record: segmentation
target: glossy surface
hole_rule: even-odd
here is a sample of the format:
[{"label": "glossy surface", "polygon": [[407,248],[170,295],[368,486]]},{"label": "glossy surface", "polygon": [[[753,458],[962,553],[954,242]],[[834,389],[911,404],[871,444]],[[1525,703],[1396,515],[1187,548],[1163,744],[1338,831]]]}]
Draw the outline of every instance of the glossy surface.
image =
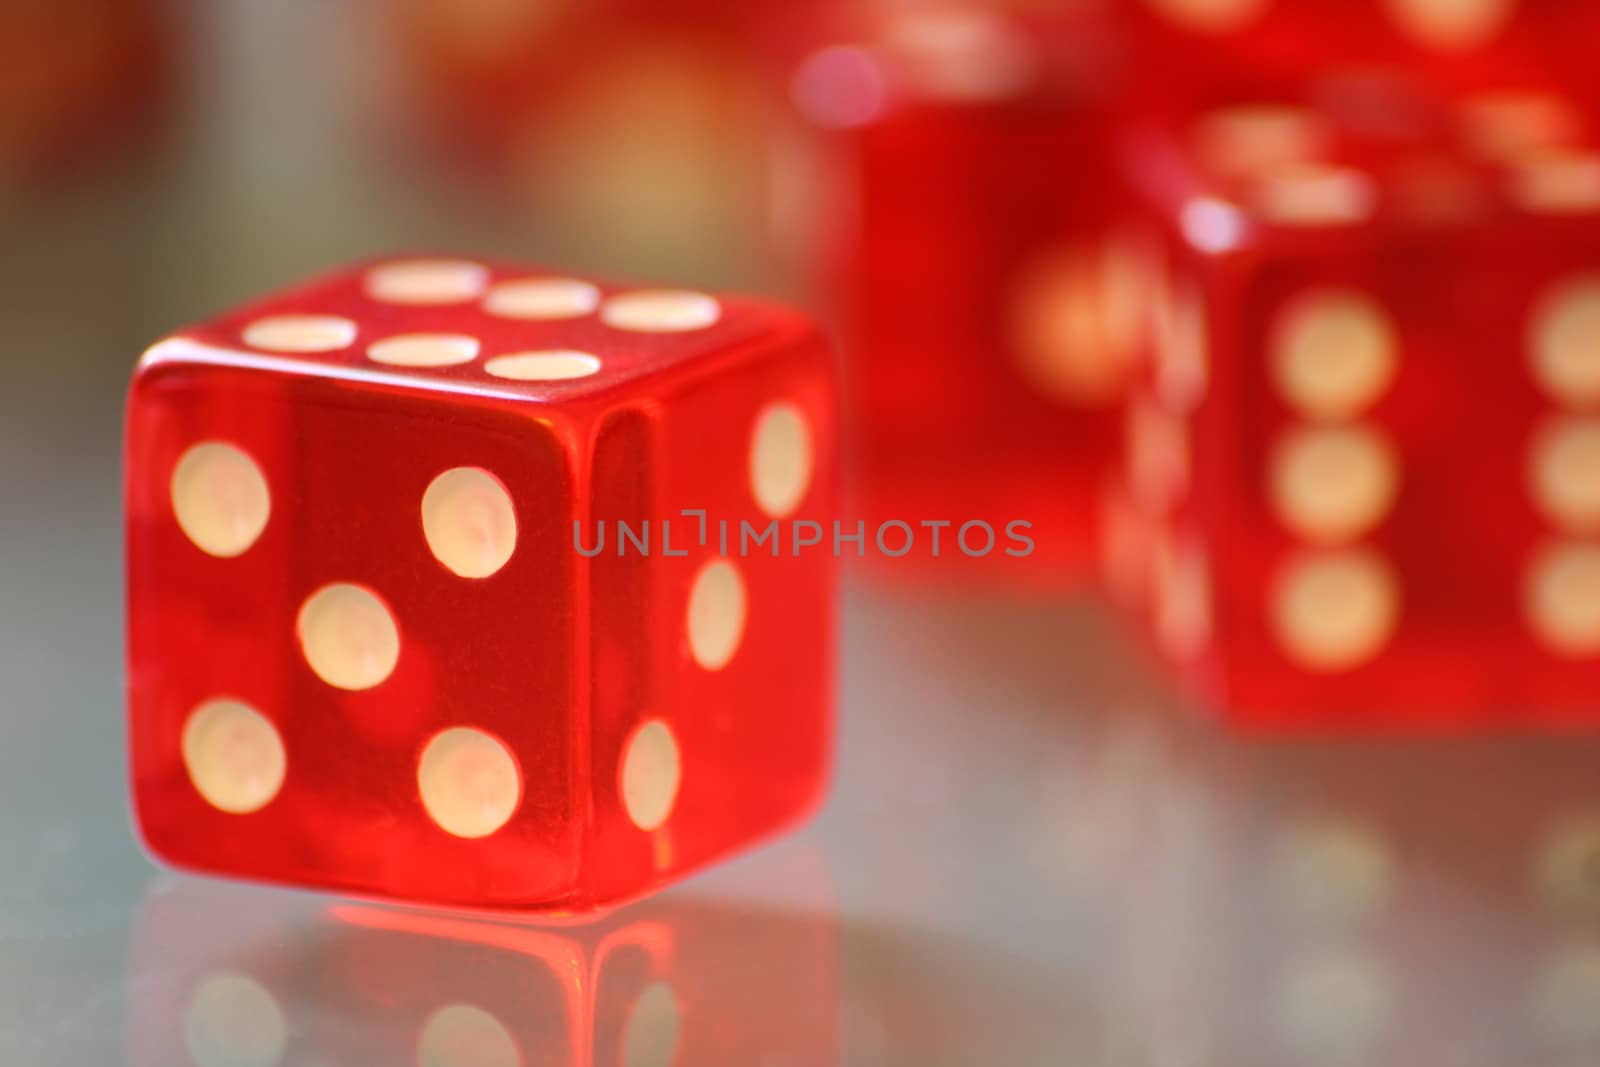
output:
[{"label": "glossy surface", "polygon": [[[1116,443],[1113,409],[1127,352],[1126,263],[1105,225],[1113,195],[1104,165],[1111,73],[1105,41],[1086,32],[1063,34],[975,8],[880,14],[845,29],[806,27],[816,44],[793,62],[788,91],[799,128],[781,159],[788,183],[812,182],[805,199],[778,202],[778,240],[836,322],[846,355],[851,483],[870,528],[887,521],[1032,521],[1038,549],[1010,575],[1025,585],[1079,577],[1093,556],[1092,500]],[[889,570],[949,576],[962,559],[934,561],[927,533]],[[988,560],[970,576],[992,581],[1006,574],[1006,561]]]},{"label": "glossy surface", "polygon": [[[1177,1056],[1204,1065],[1498,1056],[1497,1062],[1588,1057],[1595,1049],[1596,794],[1593,744],[1569,740],[1248,745],[1195,725],[1162,695],[1102,609],[858,593],[847,598],[840,781],[822,817],[800,833],[591,924],[508,922],[440,911],[395,909],[154,872],[130,839],[120,808],[119,740],[89,716],[61,714],[40,688],[0,729],[31,742],[0,785],[7,803],[46,811],[0,822],[9,863],[0,873],[8,907],[0,965],[0,1051],[13,1062],[156,1067],[353,1060],[491,1067],[520,1062],[595,1067],[754,1062],[959,1067],[998,1056],[1029,1064],[1070,1057],[1125,1067]],[[75,692],[114,702],[115,673],[105,667],[78,671]],[[65,752],[96,773],[74,785],[53,772]],[[93,630],[97,647],[114,648],[114,625]]]},{"label": "glossy surface", "polygon": [[789,1062],[823,1064],[837,1059],[840,1027],[838,929],[828,907],[828,884],[803,849],[770,873],[790,883],[791,898],[818,907],[815,912],[791,912],[762,903],[731,908],[718,901],[690,898],[646,904],[596,924],[545,927],[484,922],[452,914],[395,910],[172,880],[153,883],[140,910],[129,960],[130,975],[150,975],[131,1006],[126,1063],[215,1065],[340,1060],[466,1067],[603,1064],[625,1067],[668,1067],[676,1063],[730,1064],[780,1056]]},{"label": "glossy surface", "polygon": [[[1146,192],[1159,264],[1147,372],[1128,409],[1128,476],[1110,504],[1108,558],[1120,586],[1193,691],[1255,726],[1340,730],[1591,723],[1600,666],[1600,629],[1583,607],[1594,532],[1586,501],[1596,468],[1584,458],[1593,397],[1577,383],[1595,368],[1590,292],[1600,220],[1600,186],[1579,174],[1595,143],[1579,109],[1575,128],[1551,131],[1549,140],[1485,150],[1483,96],[1440,101],[1379,82],[1374,96],[1340,99],[1352,110],[1241,107],[1177,119],[1129,138],[1129,169]],[[1378,133],[1353,121],[1385,110],[1396,122]],[[1550,179],[1561,196],[1527,195]],[[1233,151],[1221,162],[1208,150],[1221,142]]]},{"label": "glossy surface", "polygon": [[[584,909],[636,895],[799,818],[819,796],[829,755],[834,558],[822,552],[747,548],[740,531],[833,514],[833,378],[829,353],[805,321],[777,307],[693,293],[594,286],[508,265],[419,258],[374,262],[227,314],[157,344],[139,365],[128,406],[129,669],[132,764],[139,823],[152,849],[178,866],[364,894],[496,908]],[[788,430],[762,432],[776,410]]]}]

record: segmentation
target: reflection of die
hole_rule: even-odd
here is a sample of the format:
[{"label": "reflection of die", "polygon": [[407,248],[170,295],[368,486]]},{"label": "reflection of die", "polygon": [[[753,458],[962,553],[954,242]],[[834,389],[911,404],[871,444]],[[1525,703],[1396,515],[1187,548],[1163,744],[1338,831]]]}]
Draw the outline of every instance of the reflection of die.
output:
[{"label": "reflection of die", "polygon": [[[178,882],[158,885],[145,900],[133,949],[138,1001],[131,1012],[127,1061],[140,1067],[183,1063],[206,1067],[240,1064],[355,1063],[578,1067],[665,1067],[681,1063],[835,1062],[838,1042],[837,931],[830,915],[659,898],[591,923],[533,926],[353,905],[326,907],[303,898],[225,886]],[[785,864],[790,876],[808,877],[804,865]]]},{"label": "reflection of die", "polygon": [[[879,520],[1031,520],[1037,548],[1016,570],[1028,584],[1085,571],[1094,529],[1086,516],[1116,441],[1114,409],[1143,294],[1139,252],[1106,231],[1113,195],[1105,148],[1113,67],[1105,40],[1088,26],[1063,29],[969,4],[825,17],[808,11],[800,34],[814,46],[793,61],[789,87],[797,132],[776,143],[786,154],[772,192],[774,237],[840,326],[852,398],[852,476],[868,514]],[[952,545],[935,566],[946,568],[964,562]],[[934,542],[926,534],[911,558],[929,558]]]},{"label": "reflection of die", "polygon": [[[1458,725],[1500,708],[1581,716],[1600,680],[1600,462],[1600,325],[1600,157],[1579,109],[1550,94],[1510,90],[1442,103],[1400,86],[1374,85],[1309,106],[1232,106],[1202,115],[1170,116],[1131,136],[1127,157],[1168,268],[1146,372],[1128,409],[1128,466],[1110,529],[1126,543],[1112,553],[1124,590],[1141,595],[1163,649],[1201,693],[1261,726]],[[1531,109],[1570,120],[1531,126],[1518,117]]]},{"label": "reflection of die", "polygon": [[[786,528],[833,517],[833,379],[829,355],[808,322],[776,306],[685,292],[629,291],[468,262],[411,260],[337,274],[162,341],[140,363],[129,402],[128,460],[131,746],[139,822],[152,849],[183,867],[374,894],[495,907],[587,908],[636,894],[799,817],[818,796],[828,749],[834,561],[828,551],[790,552]],[[740,532],[774,533],[745,553]]]}]

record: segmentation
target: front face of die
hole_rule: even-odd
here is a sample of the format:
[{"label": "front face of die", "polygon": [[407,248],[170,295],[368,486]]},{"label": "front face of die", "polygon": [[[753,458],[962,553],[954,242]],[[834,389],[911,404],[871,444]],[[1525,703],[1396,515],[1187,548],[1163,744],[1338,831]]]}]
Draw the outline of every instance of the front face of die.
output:
[{"label": "front face of die", "polygon": [[1458,726],[1466,722],[1582,718],[1600,668],[1600,614],[1591,608],[1600,512],[1595,503],[1596,312],[1600,299],[1590,242],[1600,205],[1589,135],[1565,122],[1515,123],[1521,142],[1506,141],[1506,114],[1560,116],[1562,100],[1532,91],[1455,101],[1465,139],[1373,169],[1337,164],[1339,140],[1330,121],[1289,107],[1216,113],[1193,127],[1192,152],[1224,145],[1243,182],[1186,202],[1170,243],[1151,372],[1128,409],[1129,495],[1148,520],[1145,568],[1156,638],[1209,693],[1253,721],[1276,726]]},{"label": "front face of die", "polygon": [[331,379],[289,379],[243,368],[158,368],[139,379],[130,408],[129,511],[130,694],[135,795],[143,832],[154,850],[180,866],[378,894],[500,904],[559,897],[571,883],[579,833],[571,754],[574,745],[574,566],[567,539],[573,477],[557,438],[515,415],[487,410],[462,416],[437,399],[358,391]]}]

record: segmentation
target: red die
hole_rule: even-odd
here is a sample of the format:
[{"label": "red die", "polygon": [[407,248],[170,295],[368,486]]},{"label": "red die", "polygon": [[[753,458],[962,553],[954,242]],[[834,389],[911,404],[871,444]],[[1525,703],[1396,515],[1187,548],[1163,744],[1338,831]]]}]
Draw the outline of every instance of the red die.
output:
[{"label": "red die", "polygon": [[[1498,94],[1437,107],[1418,97],[1352,111],[1392,120],[1363,128],[1342,124],[1343,109],[1243,108],[1158,123],[1131,136],[1128,159],[1167,267],[1147,373],[1128,406],[1127,478],[1108,509],[1108,558],[1119,589],[1145,613],[1161,646],[1196,691],[1253,726],[1348,729],[1528,722],[1538,716],[1591,723],[1600,672],[1600,480],[1600,159],[1579,115],[1548,96]],[[1508,100],[1573,117],[1543,130],[1507,118]]]},{"label": "red die", "polygon": [[[774,186],[774,233],[841,328],[847,356],[853,486],[872,524],[1030,520],[1037,549],[1015,573],[1028,581],[1081,574],[1092,559],[1092,500],[1116,443],[1114,410],[1138,304],[1127,283],[1139,266],[1105,226],[1113,188],[1105,148],[1112,66],[1103,40],[1088,29],[1044,28],[971,6],[884,14],[826,34],[826,42],[795,63],[789,89],[799,125],[783,174],[807,173],[813,180],[805,190]],[[931,556],[934,542],[925,536],[915,558]],[[941,553],[961,561],[953,545]]]},{"label": "red die", "polygon": [[829,751],[835,565],[829,552],[792,550],[785,530],[833,518],[835,385],[828,351],[806,319],[769,304],[674,291],[625,291],[502,265],[414,259],[336,274],[162,341],[140,362],[129,400],[127,476],[131,749],[138,819],[151,849],[180,866],[367,894],[501,908],[586,909],[638,894],[801,816],[819,795]]}]

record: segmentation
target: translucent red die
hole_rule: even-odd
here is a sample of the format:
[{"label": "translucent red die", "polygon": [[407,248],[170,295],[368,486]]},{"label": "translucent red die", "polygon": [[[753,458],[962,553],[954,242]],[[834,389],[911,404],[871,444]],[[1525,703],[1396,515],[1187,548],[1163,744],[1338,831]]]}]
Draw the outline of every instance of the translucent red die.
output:
[{"label": "translucent red die", "polygon": [[1165,116],[1129,136],[1128,172],[1145,197],[1157,296],[1146,365],[1127,409],[1127,469],[1107,509],[1107,562],[1116,585],[1193,691],[1252,726],[1327,730],[1592,722],[1600,659],[1600,156],[1588,114],[1559,96],[1531,84],[1447,99],[1375,82],[1358,94]]},{"label": "translucent red die", "polygon": [[834,518],[834,376],[829,351],[805,318],[759,301],[672,290],[628,290],[509,265],[438,259],[375,263],[333,275],[171,336],[144,355],[127,407],[127,496],[130,741],[137,820],[152,851],[180,867],[358,893],[495,908],[580,910],[635,896],[802,816],[820,795],[830,744],[835,559],[820,549],[791,550],[791,526]]},{"label": "translucent red die", "polygon": [[[781,141],[783,167],[773,191],[776,240],[840,331],[847,370],[851,489],[869,522],[1031,522],[1035,551],[1013,563],[1011,575],[1032,586],[1092,572],[1092,503],[1116,446],[1115,411],[1137,309],[1126,281],[1137,274],[1127,247],[1109,227],[1115,195],[1107,147],[1116,70],[1107,41],[1089,26],[1044,24],[969,4],[829,17],[810,11],[791,35],[812,43],[786,65],[795,136]],[[899,569],[933,555],[933,540],[925,535]],[[985,577],[1003,577],[1007,561],[985,557]],[[945,547],[939,570],[964,562],[953,547]]]}]

